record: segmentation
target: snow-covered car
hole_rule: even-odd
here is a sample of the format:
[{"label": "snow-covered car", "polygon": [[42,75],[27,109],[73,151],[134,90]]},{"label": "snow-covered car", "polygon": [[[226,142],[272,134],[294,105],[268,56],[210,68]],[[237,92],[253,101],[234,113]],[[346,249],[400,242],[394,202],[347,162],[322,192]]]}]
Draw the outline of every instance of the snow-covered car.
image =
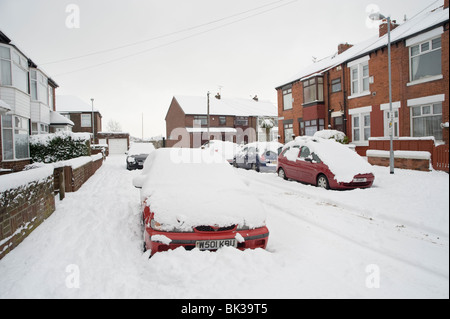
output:
[{"label": "snow-covered car", "polygon": [[212,149],[216,152],[221,153],[226,160],[231,164],[232,164],[234,155],[235,155],[239,148],[237,144],[230,141],[212,140],[210,140],[202,145],[201,148],[204,149]]},{"label": "snow-covered car", "polygon": [[275,141],[273,142],[256,142],[250,143],[242,147],[236,154],[233,159],[233,166],[236,167],[248,169],[252,169],[256,171],[271,171],[275,172],[277,167],[277,159],[280,152],[283,146],[284,145],[280,143]]},{"label": "snow-covered car", "polygon": [[187,250],[195,249],[204,250],[216,250],[225,246],[231,246],[241,250],[246,249],[265,248],[268,241],[269,231],[265,224],[266,216],[264,208],[256,198],[250,195],[248,187],[241,179],[236,172],[221,155],[210,149],[184,149],[173,148],[156,150],[150,154],[145,163],[141,174],[133,179],[134,186],[141,189],[142,214],[145,227],[144,234],[144,250],[150,250],[150,255],[182,246]]},{"label": "snow-covered car", "polygon": [[329,189],[343,189],[366,188],[371,187],[374,181],[374,176],[372,166],[354,151],[344,145],[337,142],[333,139],[305,137],[298,137],[293,141],[286,144],[278,158],[278,162],[277,171],[279,176],[285,179],[291,179]]},{"label": "snow-covered car", "polygon": [[154,145],[151,143],[133,143],[130,147],[126,154],[127,154],[126,162],[127,168],[128,170],[141,169],[143,168],[143,164],[150,153],[154,151],[155,149]]}]

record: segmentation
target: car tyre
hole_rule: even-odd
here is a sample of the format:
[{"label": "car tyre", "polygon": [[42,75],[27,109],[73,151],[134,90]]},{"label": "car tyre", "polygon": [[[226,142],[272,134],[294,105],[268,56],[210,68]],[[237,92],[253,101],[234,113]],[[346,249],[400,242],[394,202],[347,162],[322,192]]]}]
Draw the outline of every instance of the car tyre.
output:
[{"label": "car tyre", "polygon": [[285,180],[287,180],[287,178],[285,172],[281,167],[278,171],[278,176]]},{"label": "car tyre", "polygon": [[260,171],[259,166],[257,163],[253,163],[251,166],[252,170],[257,171],[255,172],[259,172]]},{"label": "car tyre", "polygon": [[317,187],[323,188],[325,189],[329,189],[329,183],[325,175],[322,174],[318,176],[317,181]]},{"label": "car tyre", "polygon": [[238,168],[238,167],[235,157],[233,160],[233,167]]}]

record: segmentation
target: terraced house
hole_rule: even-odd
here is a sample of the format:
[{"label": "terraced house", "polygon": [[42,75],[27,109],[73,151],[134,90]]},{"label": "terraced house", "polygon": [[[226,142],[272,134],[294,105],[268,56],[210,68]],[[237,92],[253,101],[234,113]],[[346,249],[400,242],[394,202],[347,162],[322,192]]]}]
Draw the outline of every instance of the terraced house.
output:
[{"label": "terraced house", "polygon": [[[345,132],[360,155],[386,157],[385,151],[389,150],[390,121],[387,20],[379,26],[379,35],[355,46],[347,43],[339,45],[336,53],[311,65],[276,87],[278,97],[279,133],[281,142],[285,143],[300,135],[313,135],[316,131],[326,128],[336,129]],[[444,6],[420,14],[399,24],[392,20],[391,28],[392,93],[394,150],[403,152],[396,152],[396,161],[405,156],[412,160],[424,158],[424,154],[430,153],[429,160],[436,168],[448,170],[449,118],[449,1],[445,0]]]},{"label": "terraced house", "polygon": [[24,166],[30,163],[29,144],[29,135],[47,133],[53,130],[69,129],[74,124],[55,112],[55,89],[59,86],[55,82],[14,44],[5,34],[0,31],[0,113],[1,117],[0,126],[0,174],[22,170]]}]

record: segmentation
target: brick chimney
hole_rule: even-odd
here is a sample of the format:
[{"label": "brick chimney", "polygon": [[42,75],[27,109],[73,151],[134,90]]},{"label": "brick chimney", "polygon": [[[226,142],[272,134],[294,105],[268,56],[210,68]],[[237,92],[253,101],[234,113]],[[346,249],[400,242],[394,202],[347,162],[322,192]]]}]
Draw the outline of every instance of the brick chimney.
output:
[{"label": "brick chimney", "polygon": [[[379,28],[379,37],[381,37],[388,33],[388,28],[387,21],[385,18],[380,25]],[[391,20],[391,31],[395,29],[395,28],[399,26],[400,25],[396,23],[396,20]]]},{"label": "brick chimney", "polygon": [[346,44],[342,43],[338,45],[338,54],[340,54],[344,52],[353,46],[352,44],[344,43]]},{"label": "brick chimney", "polygon": [[444,9],[447,8],[449,8],[449,0],[444,0]]},{"label": "brick chimney", "polygon": [[259,100],[256,94],[253,98],[253,100],[258,101]]},{"label": "brick chimney", "polygon": [[221,98],[220,92],[219,94],[218,92],[215,96],[215,98],[220,100]]}]

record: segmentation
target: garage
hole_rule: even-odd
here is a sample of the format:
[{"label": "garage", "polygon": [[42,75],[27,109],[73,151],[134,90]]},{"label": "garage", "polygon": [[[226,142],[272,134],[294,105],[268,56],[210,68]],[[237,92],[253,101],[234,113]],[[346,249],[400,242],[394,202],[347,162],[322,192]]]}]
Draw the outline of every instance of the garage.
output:
[{"label": "garage", "polygon": [[110,155],[119,154],[125,154],[125,153],[128,149],[128,140],[124,138],[109,138],[108,141],[109,149],[109,153]]}]

